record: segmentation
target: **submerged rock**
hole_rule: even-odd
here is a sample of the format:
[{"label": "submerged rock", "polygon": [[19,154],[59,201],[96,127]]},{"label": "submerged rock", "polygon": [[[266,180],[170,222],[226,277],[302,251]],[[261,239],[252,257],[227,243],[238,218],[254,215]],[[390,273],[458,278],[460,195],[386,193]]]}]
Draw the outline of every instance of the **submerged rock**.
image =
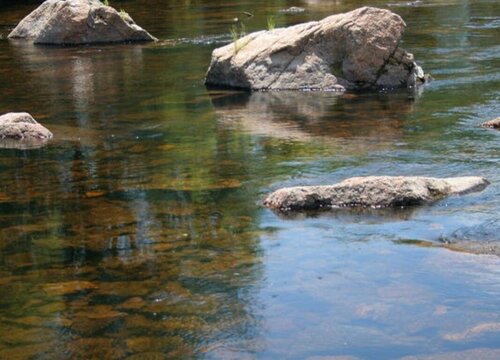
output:
[{"label": "submerged rock", "polygon": [[0,147],[9,148],[19,148],[23,149],[30,148],[35,148],[44,145],[47,141],[53,137],[52,133],[47,129],[36,121],[30,114],[23,112],[19,113],[8,113],[0,116]]},{"label": "submerged rock", "polygon": [[76,281],[71,281],[45,284],[43,288],[46,293],[50,296],[56,296],[67,295],[90,290],[98,288],[94,283],[88,281],[84,281],[74,280]]},{"label": "submerged rock", "polygon": [[485,323],[479,324],[460,332],[448,333],[443,335],[443,339],[450,341],[460,341],[469,340],[478,336],[484,333],[493,332],[500,332],[500,322],[489,322]]},{"label": "submerged rock", "polygon": [[12,39],[25,39],[30,40],[37,44],[74,45],[78,44],[105,43],[140,41],[152,41],[157,40],[145,30],[138,26],[126,12],[117,12],[114,8],[104,5],[100,0],[47,0],[20,22],[8,37]]},{"label": "submerged rock", "polygon": [[500,117],[497,118],[486,122],[485,122],[481,124],[481,127],[486,127],[491,128],[500,129]]},{"label": "submerged rock", "polygon": [[347,13],[334,15],[319,21],[315,21],[284,28],[258,32],[247,35],[230,44],[213,51],[211,64],[206,77],[206,86],[218,86],[256,90],[311,90],[334,91],[410,87],[425,81],[423,70],[414,62],[413,55],[400,48],[399,44],[406,25],[400,16],[387,10],[369,7],[364,7]]},{"label": "submerged rock", "polygon": [[477,225],[464,227],[457,230],[448,236],[444,236],[440,239],[448,247],[457,250],[461,250],[474,253],[483,254],[492,254],[500,256],[500,219],[494,218],[483,222]]},{"label": "submerged rock", "polygon": [[324,208],[347,207],[372,207],[376,208],[401,207],[430,203],[450,195],[467,193],[482,190],[490,183],[483,178],[479,177],[436,178],[418,177],[368,176],[370,177],[356,177],[347,179],[337,184],[328,186],[316,186],[294,187],[280,189],[269,195],[264,201],[264,205],[275,210],[283,211],[314,210]]},{"label": "submerged rock", "polygon": [[400,360],[469,360],[473,359],[490,360],[496,360],[500,358],[500,349],[488,348],[474,348],[472,349],[449,352],[442,352],[433,354],[425,355],[411,355],[400,358]]}]

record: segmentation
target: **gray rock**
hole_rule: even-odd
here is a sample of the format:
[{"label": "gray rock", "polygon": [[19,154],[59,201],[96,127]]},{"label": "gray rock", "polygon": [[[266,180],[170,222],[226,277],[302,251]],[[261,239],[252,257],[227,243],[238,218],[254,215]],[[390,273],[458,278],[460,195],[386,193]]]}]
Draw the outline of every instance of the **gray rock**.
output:
[{"label": "gray rock", "polygon": [[500,129],[500,117],[497,118],[483,123],[480,125],[483,127],[491,128]]},{"label": "gray rock", "polygon": [[370,176],[368,177],[356,177],[347,179],[337,184],[328,186],[311,186],[286,188],[280,189],[269,195],[264,201],[265,206],[282,212],[306,210],[314,210],[324,208],[349,207],[370,207],[377,208],[400,207],[419,205],[436,201],[450,195],[467,193],[482,190],[490,183],[482,177],[433,178],[425,177],[412,177]]},{"label": "gray rock", "polygon": [[8,37],[12,39],[27,39],[36,44],[75,45],[79,44],[102,43],[130,42],[137,41],[152,41],[157,40],[146,31],[134,23],[130,16],[125,13],[119,13],[110,6],[106,6],[98,0],[47,0],[21,21]]},{"label": "gray rock", "polygon": [[37,147],[41,146],[53,137],[53,134],[47,129],[36,121],[30,114],[21,112],[22,113],[8,113],[0,116],[0,147],[9,148],[21,148],[21,149]]},{"label": "gray rock", "polygon": [[310,22],[289,27],[253,33],[239,39],[235,42],[213,51],[211,64],[206,77],[205,85],[258,90],[310,90],[333,91],[412,87],[426,80],[421,68],[414,62],[413,55],[400,48],[399,44],[406,25],[401,17],[387,10],[369,7],[364,7],[347,13],[330,16],[320,21]]}]

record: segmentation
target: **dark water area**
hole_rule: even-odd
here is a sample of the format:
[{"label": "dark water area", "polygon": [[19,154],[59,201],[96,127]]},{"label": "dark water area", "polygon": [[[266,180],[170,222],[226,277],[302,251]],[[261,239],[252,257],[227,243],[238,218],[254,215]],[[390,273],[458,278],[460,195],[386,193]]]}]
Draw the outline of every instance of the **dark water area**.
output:
[{"label": "dark water area", "polygon": [[[45,147],[32,150],[0,149],[0,359],[500,359],[500,257],[451,250],[439,240],[460,229],[498,220],[500,209],[499,132],[476,126],[500,114],[500,2],[495,0],[361,1],[182,1],[114,0],[111,5],[123,9],[161,41],[155,44],[67,47],[38,47],[5,40],[10,30],[37,5],[32,2],[2,2],[0,10],[0,112],[27,111],[54,133],[54,140]],[[230,41],[229,29],[234,18],[249,10],[255,15],[245,21],[248,32],[265,28],[268,16],[274,16],[279,27],[354,9],[365,4],[387,8],[401,15],[408,25],[403,46],[415,55],[418,63],[436,79],[416,94],[405,91],[371,94],[265,93],[207,90],[202,83],[214,48]],[[492,183],[484,192],[450,198],[426,207],[385,212],[338,211],[282,217],[263,207],[260,201],[271,191],[284,186],[333,183],[357,175],[484,176]],[[279,10],[301,5],[306,11],[292,15]]]}]

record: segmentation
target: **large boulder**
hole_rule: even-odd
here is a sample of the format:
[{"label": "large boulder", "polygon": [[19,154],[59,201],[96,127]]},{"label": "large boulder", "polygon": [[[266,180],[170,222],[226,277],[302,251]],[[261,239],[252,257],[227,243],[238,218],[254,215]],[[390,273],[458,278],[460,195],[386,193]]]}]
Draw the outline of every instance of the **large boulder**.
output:
[{"label": "large boulder", "polygon": [[52,133],[47,129],[36,121],[30,114],[22,112],[20,113],[8,113],[0,116],[0,147],[9,148],[18,148],[22,149],[38,147],[44,145],[47,141],[53,137]]},{"label": "large boulder", "polygon": [[265,206],[282,212],[306,210],[315,210],[323,208],[350,207],[367,207],[380,208],[412,206],[433,202],[453,194],[463,194],[484,189],[490,183],[482,177],[435,178],[425,177],[416,177],[370,176],[368,177],[356,177],[345,180],[337,184],[328,186],[314,186],[294,187],[279,189],[268,196],[264,201]]},{"label": "large boulder", "polygon": [[135,24],[131,17],[125,12],[117,12],[114,8],[104,5],[100,0],[47,0],[21,21],[8,37],[12,39],[26,39],[38,44],[72,45],[96,43],[109,43],[143,41],[152,41],[157,40],[145,30]]},{"label": "large boulder", "polygon": [[398,46],[406,25],[400,16],[387,10],[369,7],[364,7],[347,13],[334,15],[321,20],[273,30],[256,32],[243,37],[232,43],[213,51],[211,64],[206,77],[206,85],[259,90],[313,90],[332,91],[411,87],[426,80],[423,71],[415,62],[413,55]]}]

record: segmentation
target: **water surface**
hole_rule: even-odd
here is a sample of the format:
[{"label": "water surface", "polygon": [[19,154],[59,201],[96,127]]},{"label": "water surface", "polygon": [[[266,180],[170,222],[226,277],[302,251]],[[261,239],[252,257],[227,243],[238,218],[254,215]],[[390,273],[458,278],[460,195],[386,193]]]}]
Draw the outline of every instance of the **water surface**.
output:
[{"label": "water surface", "polygon": [[[131,0],[111,4],[128,11],[136,21],[162,40],[159,44],[70,47],[37,47],[0,40],[0,112],[27,111],[55,133],[55,140],[44,148],[32,150],[0,149],[0,359],[340,359],[396,359],[412,357],[500,359],[500,258],[449,250],[438,240],[463,227],[497,220],[500,210],[499,133],[475,126],[497,116],[500,111],[500,5],[496,0],[362,1],[171,1]],[[416,95],[407,91],[373,94],[250,94],[232,91],[207,91],[202,84],[212,49],[230,41],[229,29],[234,18],[249,10],[255,16],[245,20],[248,31],[265,29],[268,16],[274,16],[279,27],[350,10],[362,5],[380,6],[398,12],[408,24],[403,45],[436,80]],[[262,198],[281,186],[332,183],[353,176],[373,174],[443,176],[481,175],[493,182],[484,192],[445,200],[431,206],[387,212],[333,212],[283,218],[262,207]],[[0,7],[0,34],[3,38],[35,5],[27,3]],[[293,5],[306,9],[297,15],[278,12]]]}]

